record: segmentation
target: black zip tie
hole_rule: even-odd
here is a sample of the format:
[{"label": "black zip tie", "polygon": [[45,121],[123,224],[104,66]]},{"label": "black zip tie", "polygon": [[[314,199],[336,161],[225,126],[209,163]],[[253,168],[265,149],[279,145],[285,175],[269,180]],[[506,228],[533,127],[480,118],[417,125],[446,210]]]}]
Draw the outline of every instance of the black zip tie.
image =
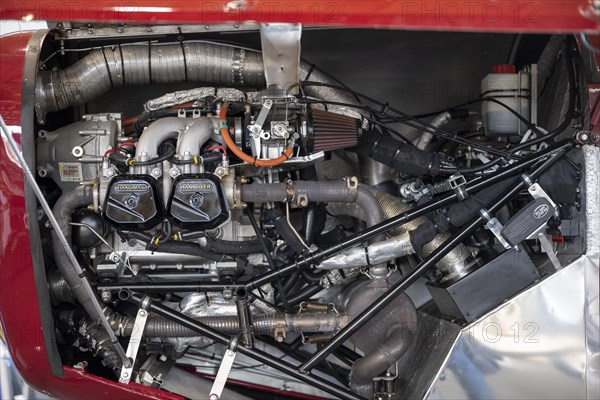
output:
[{"label": "black zip tie", "polygon": [[125,86],[125,78],[124,65],[124,61],[122,49],[121,45],[120,44],[118,45],[121,62],[121,70],[122,82],[122,86]]},{"label": "black zip tie", "polygon": [[[182,50],[183,57],[184,69],[185,82],[189,81],[188,80],[188,75],[187,62],[185,49],[184,44],[182,36],[179,41],[180,41],[180,45]],[[182,29],[178,28],[180,33],[181,35],[181,30]]]},{"label": "black zip tie", "polygon": [[150,41],[148,41],[148,51],[149,55],[148,60],[149,81],[149,84],[152,84],[152,76],[151,57],[151,46],[152,46]]},{"label": "black zip tie", "polygon": [[105,52],[105,50],[104,46],[101,46],[101,50],[105,63],[109,77],[111,88],[114,88],[114,85],[110,69]]},{"label": "black zip tie", "polygon": [[389,109],[389,102],[386,102],[382,107],[380,112],[387,115],[387,113]]}]

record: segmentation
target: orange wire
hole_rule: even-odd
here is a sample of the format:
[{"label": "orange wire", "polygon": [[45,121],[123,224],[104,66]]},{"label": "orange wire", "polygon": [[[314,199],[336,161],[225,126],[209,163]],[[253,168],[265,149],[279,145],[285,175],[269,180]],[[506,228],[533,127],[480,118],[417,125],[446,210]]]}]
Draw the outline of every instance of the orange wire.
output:
[{"label": "orange wire", "polygon": [[[249,164],[259,167],[274,167],[279,165],[291,157],[294,148],[290,145],[283,154],[277,158],[273,159],[258,159],[243,152],[234,142],[231,137],[227,126],[222,126],[220,129],[221,134],[227,147],[240,159]],[[226,117],[229,104],[225,103],[221,108],[219,114],[219,119],[226,122]]]}]

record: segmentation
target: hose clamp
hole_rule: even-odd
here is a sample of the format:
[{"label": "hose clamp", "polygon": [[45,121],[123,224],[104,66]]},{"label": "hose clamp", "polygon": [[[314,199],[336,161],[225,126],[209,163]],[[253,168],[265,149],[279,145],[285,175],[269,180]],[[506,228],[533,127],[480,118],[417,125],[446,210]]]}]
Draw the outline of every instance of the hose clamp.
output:
[{"label": "hose clamp", "polygon": [[451,190],[453,190],[457,196],[458,201],[463,201],[469,197],[469,196],[465,188],[466,180],[462,174],[457,173],[451,176],[448,180],[448,184]]},{"label": "hose clamp", "polygon": [[145,296],[142,300],[140,304],[140,309],[147,311],[148,311],[153,300],[151,297],[147,296]]},{"label": "hose clamp", "polygon": [[523,173],[521,176],[521,180],[529,187],[533,185],[534,184],[530,177],[527,173]]},{"label": "hose clamp", "polygon": [[295,194],[295,190],[294,183],[291,179],[287,179],[285,182],[286,188],[286,202],[288,203],[292,203],[294,202]]},{"label": "hose clamp", "polygon": [[498,219],[494,217],[484,208],[479,210],[480,214],[487,222],[486,226],[490,231],[496,238],[506,249],[510,249],[512,247],[506,240],[502,235],[503,226]]}]

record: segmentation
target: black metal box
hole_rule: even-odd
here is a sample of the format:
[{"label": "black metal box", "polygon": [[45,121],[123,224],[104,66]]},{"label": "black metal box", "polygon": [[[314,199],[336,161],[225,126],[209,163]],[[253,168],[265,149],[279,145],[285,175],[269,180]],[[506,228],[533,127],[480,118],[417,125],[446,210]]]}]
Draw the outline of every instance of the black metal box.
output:
[{"label": "black metal box", "polygon": [[526,251],[512,249],[503,252],[494,259],[456,281],[428,283],[427,287],[437,306],[443,314],[463,321],[470,322],[512,297],[541,277]]}]

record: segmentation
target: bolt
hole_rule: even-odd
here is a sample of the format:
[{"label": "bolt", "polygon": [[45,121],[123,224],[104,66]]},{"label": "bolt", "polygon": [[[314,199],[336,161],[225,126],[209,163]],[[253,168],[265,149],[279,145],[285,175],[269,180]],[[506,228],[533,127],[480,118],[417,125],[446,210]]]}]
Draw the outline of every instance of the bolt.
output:
[{"label": "bolt", "polygon": [[196,192],[191,196],[190,201],[190,205],[195,209],[200,209],[204,203],[204,196],[202,193]]},{"label": "bolt", "polygon": [[119,262],[119,256],[115,253],[110,256],[112,257],[110,257],[113,262]]},{"label": "bolt", "polygon": [[155,168],[151,171],[151,175],[155,178],[160,178],[162,174],[162,170],[159,168]]},{"label": "bolt", "polygon": [[210,400],[219,400],[219,396],[218,395],[213,393],[214,394],[210,394],[209,399]]},{"label": "bolt", "polygon": [[118,27],[117,30],[118,33],[123,33],[124,29],[123,27]]},{"label": "bolt", "polygon": [[112,178],[115,174],[115,171],[111,168],[109,168],[104,171],[104,176],[108,178]]},{"label": "bolt", "polygon": [[112,295],[110,292],[111,291],[102,291],[101,296],[101,298],[102,302],[107,303],[108,303],[111,301]]},{"label": "bolt", "polygon": [[147,27],[146,30],[148,32],[152,32],[152,27]]},{"label": "bolt", "polygon": [[127,378],[129,377],[129,373],[127,372],[122,372],[122,376],[123,378]]},{"label": "bolt", "polygon": [[170,176],[174,178],[178,176],[179,176],[180,172],[178,168],[174,167],[170,169],[169,174]]},{"label": "bolt", "polygon": [[579,139],[580,137],[580,140],[584,142],[588,140],[589,138],[589,136],[585,133],[581,133]]},{"label": "bolt", "polygon": [[231,289],[224,289],[222,293],[225,300],[231,300],[233,296],[233,293]]},{"label": "bolt", "polygon": [[133,194],[132,193],[125,201],[125,205],[126,207],[131,209],[136,208],[139,202],[139,198],[137,195]]},{"label": "bolt", "polygon": [[147,314],[148,313],[144,310],[140,310],[140,316],[145,317]]}]

